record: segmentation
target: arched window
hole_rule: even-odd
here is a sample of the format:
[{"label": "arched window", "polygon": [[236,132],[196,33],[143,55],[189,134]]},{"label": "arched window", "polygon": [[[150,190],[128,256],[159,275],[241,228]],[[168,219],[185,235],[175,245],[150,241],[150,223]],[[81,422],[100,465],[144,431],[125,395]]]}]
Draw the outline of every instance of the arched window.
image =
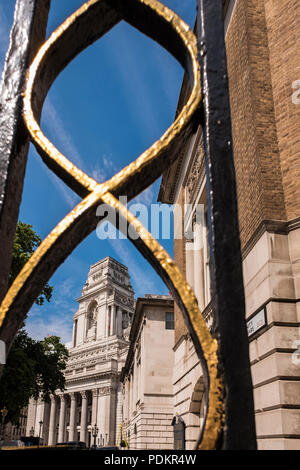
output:
[{"label": "arched window", "polygon": [[196,445],[197,441],[195,437],[195,429],[197,429],[196,435],[198,436],[204,424],[206,409],[206,403],[204,382],[203,377],[200,377],[196,383],[192,394],[189,409],[189,411],[192,415],[190,422],[193,423],[192,425],[187,427],[187,438],[192,445],[193,441],[193,447]]}]

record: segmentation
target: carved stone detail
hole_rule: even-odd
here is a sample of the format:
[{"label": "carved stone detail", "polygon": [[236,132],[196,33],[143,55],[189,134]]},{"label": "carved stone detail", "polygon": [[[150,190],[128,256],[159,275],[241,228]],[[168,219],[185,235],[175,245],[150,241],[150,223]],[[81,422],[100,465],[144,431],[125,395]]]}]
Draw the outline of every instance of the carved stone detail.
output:
[{"label": "carved stone detail", "polygon": [[202,136],[195,155],[193,163],[191,167],[187,181],[186,187],[187,193],[187,200],[186,202],[191,204],[193,202],[195,194],[201,180],[202,174],[203,176],[205,171],[204,164],[204,156],[203,141]]},{"label": "carved stone detail", "polygon": [[120,303],[126,306],[128,306],[132,308],[134,307],[134,299],[124,295],[122,295],[116,292],[115,295],[115,300]]}]

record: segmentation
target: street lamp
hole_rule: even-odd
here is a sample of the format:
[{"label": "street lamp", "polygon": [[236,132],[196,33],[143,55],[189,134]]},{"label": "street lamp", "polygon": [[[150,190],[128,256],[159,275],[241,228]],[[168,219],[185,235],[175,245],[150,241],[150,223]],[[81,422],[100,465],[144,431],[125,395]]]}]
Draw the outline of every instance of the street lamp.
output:
[{"label": "street lamp", "polygon": [[33,439],[35,431],[34,427],[32,426],[29,432],[30,438],[30,440],[28,444],[30,446],[34,445],[33,444]]},{"label": "street lamp", "polygon": [[38,448],[40,446],[40,442],[41,430],[43,423],[42,419],[39,423],[39,433]]},{"label": "street lamp", "polygon": [[3,441],[4,439],[4,423],[6,416],[8,412],[7,408],[5,406],[1,411],[2,418],[1,425],[1,432],[2,430],[1,435]]},{"label": "street lamp", "polygon": [[96,424],[96,422],[94,426],[92,429],[92,436],[94,437],[94,441],[93,448],[94,448],[98,447],[96,445],[96,438],[98,434],[99,430]]}]

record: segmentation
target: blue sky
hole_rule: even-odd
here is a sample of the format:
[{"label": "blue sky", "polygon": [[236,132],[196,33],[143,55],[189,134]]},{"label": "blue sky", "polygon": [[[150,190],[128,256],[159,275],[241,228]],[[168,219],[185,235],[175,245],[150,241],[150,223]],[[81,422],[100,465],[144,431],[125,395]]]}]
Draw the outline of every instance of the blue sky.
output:
[{"label": "blue sky", "polygon": [[[173,121],[183,74],[182,69],[176,61],[158,45],[128,25],[123,21],[105,36],[83,52],[65,69],[52,86],[45,103],[42,115],[41,127],[49,139],[75,164],[99,181],[103,181],[135,159],[158,138]],[[128,266],[136,297],[149,293],[168,294],[168,289],[149,265],[128,240],[100,240],[94,232],[80,245],[56,272],[50,282],[54,289],[51,302],[41,307],[33,306],[26,322],[27,330],[33,338],[40,339],[49,334],[59,335],[65,343],[71,340],[72,319],[77,307],[76,299],[80,296],[90,265],[109,255]],[[61,219],[81,200],[43,164],[35,150],[31,145],[27,168],[19,220],[30,224],[43,239]],[[0,0],[0,72],[2,73],[5,56],[9,42],[9,33],[13,19],[15,0]],[[83,4],[84,0],[52,0],[49,18],[47,36],[63,22],[65,18]],[[177,12],[192,28],[195,20],[195,0],[164,0],[165,4]],[[159,187],[159,180],[138,197],[138,201],[148,205],[156,201]],[[172,256],[173,249],[171,240],[160,240]]]}]

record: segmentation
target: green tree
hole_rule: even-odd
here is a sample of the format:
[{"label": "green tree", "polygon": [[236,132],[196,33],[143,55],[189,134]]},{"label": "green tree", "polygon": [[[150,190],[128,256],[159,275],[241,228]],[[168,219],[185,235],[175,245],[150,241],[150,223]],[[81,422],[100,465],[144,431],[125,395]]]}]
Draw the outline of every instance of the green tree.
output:
[{"label": "green tree", "polygon": [[[16,337],[10,351],[0,382],[0,409],[6,408],[8,412],[5,421],[18,424],[22,409],[26,406],[31,397],[37,398],[40,397],[49,402],[50,395],[57,389],[64,390],[65,380],[63,372],[66,367],[68,352],[57,336],[46,337],[43,341],[36,341],[29,337],[24,325]],[[12,262],[9,282],[10,286],[27,261],[41,242],[41,238],[33,231],[32,226],[18,221],[14,244]],[[42,305],[45,300],[50,301],[53,288],[47,283],[40,295],[36,300],[37,305]]]},{"label": "green tree", "polygon": [[[31,225],[19,221],[17,225],[14,243],[12,261],[10,273],[9,278],[9,287],[11,285],[19,273],[36,249],[41,243],[41,239],[33,230]],[[35,302],[39,305],[43,304],[45,300],[50,301],[52,293],[53,287],[47,283],[44,287],[41,293]]]},{"label": "green tree", "polygon": [[5,407],[8,411],[6,418],[6,422],[18,423],[21,412],[28,402],[31,397],[37,398],[41,397],[44,401],[48,402],[51,394],[57,389],[64,390],[65,380],[63,373],[68,356],[68,351],[57,336],[51,336],[41,341],[36,341],[29,337],[23,328],[17,335],[8,357],[1,380],[0,395],[0,409]]}]

